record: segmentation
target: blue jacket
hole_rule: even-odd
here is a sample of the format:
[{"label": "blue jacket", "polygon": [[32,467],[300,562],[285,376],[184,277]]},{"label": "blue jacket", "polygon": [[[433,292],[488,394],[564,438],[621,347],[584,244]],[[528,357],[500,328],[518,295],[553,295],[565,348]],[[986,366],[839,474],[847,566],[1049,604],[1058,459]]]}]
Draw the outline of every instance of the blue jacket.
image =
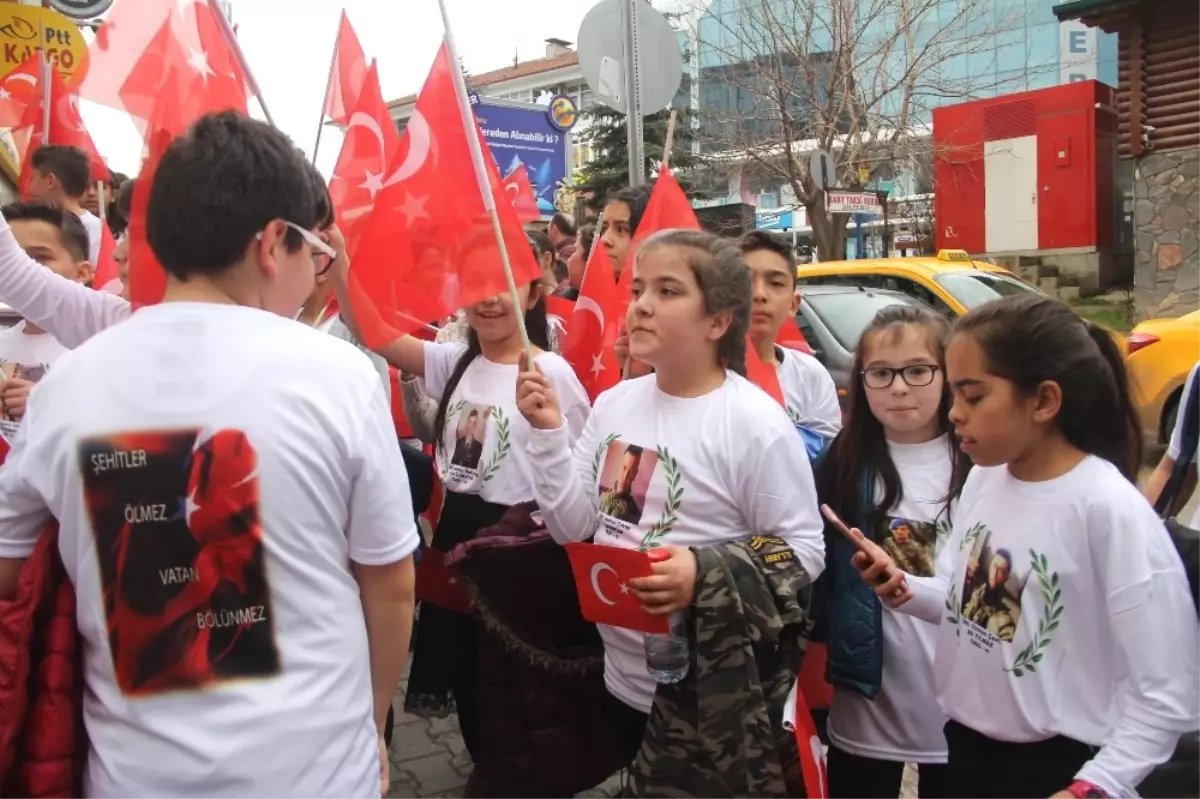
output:
[{"label": "blue jacket", "polygon": [[[881,688],[883,660],[882,605],[871,588],[864,583],[850,561],[856,549],[845,537],[827,525],[825,537],[826,547],[826,567],[817,585],[813,602],[817,625],[813,639],[826,641],[828,653],[826,679],[831,685],[856,691],[872,700]],[[873,541],[877,533],[869,523],[869,514],[875,488],[874,474],[865,470],[860,479],[858,507],[852,515],[838,509],[847,523],[862,530]]]}]

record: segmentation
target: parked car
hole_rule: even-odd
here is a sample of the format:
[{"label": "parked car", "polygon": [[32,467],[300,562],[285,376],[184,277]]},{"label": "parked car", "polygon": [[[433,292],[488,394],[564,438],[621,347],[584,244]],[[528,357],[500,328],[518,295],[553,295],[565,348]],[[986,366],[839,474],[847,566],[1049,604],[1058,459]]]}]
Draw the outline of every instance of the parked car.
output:
[{"label": "parked car", "polygon": [[797,274],[801,290],[814,285],[848,285],[902,292],[951,317],[956,317],[993,299],[1020,293],[1041,293],[1036,287],[1003,268],[981,261],[972,260],[966,252],[959,250],[941,250],[936,257],[895,258],[821,262],[798,267]]},{"label": "parked car", "polygon": [[1190,371],[1200,358],[1200,310],[1181,317],[1153,319],[1137,325],[1126,338],[1126,363],[1129,375],[1133,400],[1137,408],[1145,440],[1152,444],[1166,444],[1173,429],[1184,384]]},{"label": "parked car", "polygon": [[801,289],[801,303],[795,320],[815,356],[833,376],[844,411],[848,387],[851,379],[854,353],[863,331],[878,312],[891,305],[904,304],[930,308],[927,304],[907,294],[897,291],[841,285],[806,286]]}]

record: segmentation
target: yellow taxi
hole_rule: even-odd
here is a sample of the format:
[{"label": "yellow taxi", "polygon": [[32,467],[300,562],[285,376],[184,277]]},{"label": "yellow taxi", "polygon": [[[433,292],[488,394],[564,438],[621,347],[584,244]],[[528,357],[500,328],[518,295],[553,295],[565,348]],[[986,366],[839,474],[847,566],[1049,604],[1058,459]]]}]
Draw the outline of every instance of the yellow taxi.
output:
[{"label": "yellow taxi", "polygon": [[949,316],[958,316],[986,302],[1006,296],[1025,293],[1041,293],[1037,288],[1002,267],[972,259],[967,252],[960,250],[942,250],[934,257],[888,258],[822,262],[798,266],[798,283],[801,289],[806,285],[856,285],[865,288],[893,290],[915,297]]},{"label": "yellow taxi", "polygon": [[1184,384],[1190,371],[1200,358],[1200,310],[1181,317],[1153,319],[1137,325],[1126,339],[1126,360],[1134,403],[1137,408],[1146,441],[1167,443],[1173,429]]}]

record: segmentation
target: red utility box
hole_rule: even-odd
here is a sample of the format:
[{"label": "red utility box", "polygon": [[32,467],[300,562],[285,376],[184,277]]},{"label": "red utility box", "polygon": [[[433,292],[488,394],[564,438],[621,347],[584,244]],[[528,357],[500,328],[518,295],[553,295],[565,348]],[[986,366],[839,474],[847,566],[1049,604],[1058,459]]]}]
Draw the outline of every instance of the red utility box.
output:
[{"label": "red utility box", "polygon": [[1114,244],[1114,175],[1116,152],[1115,89],[1091,80],[938,108],[933,111],[934,187],[937,249],[963,249],[971,253],[1017,252],[1066,248],[1108,248]]}]

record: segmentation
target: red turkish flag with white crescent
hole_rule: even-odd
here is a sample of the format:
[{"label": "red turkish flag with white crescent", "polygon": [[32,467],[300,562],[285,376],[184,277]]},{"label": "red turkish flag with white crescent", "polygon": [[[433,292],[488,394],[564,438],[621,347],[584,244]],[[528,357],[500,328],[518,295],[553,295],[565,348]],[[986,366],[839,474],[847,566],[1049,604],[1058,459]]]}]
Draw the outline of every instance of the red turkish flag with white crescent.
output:
[{"label": "red turkish flag with white crescent", "polygon": [[652,575],[649,553],[638,550],[586,543],[569,543],[565,545],[575,580],[582,615],[587,621],[650,633],[668,633],[668,621],[666,617],[648,615],[638,601],[629,580]]},{"label": "red turkish flag with white crescent", "polygon": [[502,184],[506,197],[511,203],[517,213],[518,218],[523,224],[536,221],[541,217],[531,182],[523,162],[515,168],[503,179]]},{"label": "red turkish flag with white crescent", "polygon": [[599,394],[615,385],[622,378],[613,349],[618,330],[624,324],[624,315],[619,306],[617,286],[607,248],[597,235],[590,253],[577,300],[567,325],[567,335],[561,349],[563,357],[569,361],[593,403]]}]

